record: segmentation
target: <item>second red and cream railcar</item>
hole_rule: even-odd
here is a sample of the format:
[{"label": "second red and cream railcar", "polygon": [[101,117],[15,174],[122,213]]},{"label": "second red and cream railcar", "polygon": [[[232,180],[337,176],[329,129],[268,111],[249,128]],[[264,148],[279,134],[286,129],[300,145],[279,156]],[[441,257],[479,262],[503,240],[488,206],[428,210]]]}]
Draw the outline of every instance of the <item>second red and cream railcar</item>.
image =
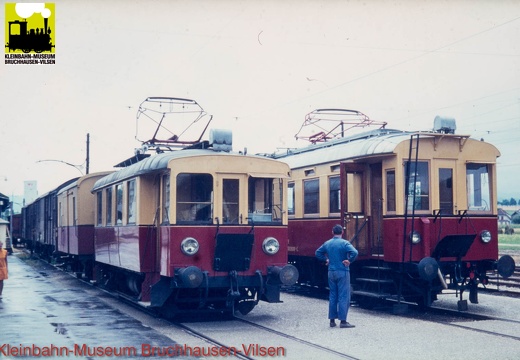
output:
[{"label": "second red and cream railcar", "polygon": [[[331,133],[323,132],[309,139],[322,139],[307,147],[289,151],[275,157],[291,165],[291,177],[289,184],[289,259],[299,270],[300,282],[320,286],[327,286],[326,267],[315,259],[315,251],[331,233],[333,225],[339,223],[344,226],[346,235],[359,251],[359,259],[351,265],[351,272],[355,296],[362,305],[370,306],[382,299],[406,300],[428,306],[445,290],[453,290],[460,295],[459,307],[464,308],[466,303],[461,294],[468,289],[471,303],[478,303],[478,285],[487,283],[490,272],[497,269],[503,276],[510,276],[514,269],[514,261],[509,255],[498,260],[496,166],[499,151],[492,144],[454,133],[455,124],[452,119],[436,118],[436,130],[427,133],[381,129],[330,139]],[[310,114],[316,116],[350,114],[351,110],[337,110],[323,109]],[[366,125],[366,119],[360,125]]]}]

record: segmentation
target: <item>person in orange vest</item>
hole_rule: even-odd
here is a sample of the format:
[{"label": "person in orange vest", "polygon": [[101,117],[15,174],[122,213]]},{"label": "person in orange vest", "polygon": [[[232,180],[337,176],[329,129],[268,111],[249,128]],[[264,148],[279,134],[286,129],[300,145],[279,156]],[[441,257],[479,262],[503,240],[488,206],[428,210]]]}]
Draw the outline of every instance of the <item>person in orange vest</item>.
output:
[{"label": "person in orange vest", "polygon": [[2,297],[2,293],[4,284],[4,280],[8,279],[8,264],[7,260],[8,252],[6,249],[3,249],[3,244],[0,240],[0,298]]}]

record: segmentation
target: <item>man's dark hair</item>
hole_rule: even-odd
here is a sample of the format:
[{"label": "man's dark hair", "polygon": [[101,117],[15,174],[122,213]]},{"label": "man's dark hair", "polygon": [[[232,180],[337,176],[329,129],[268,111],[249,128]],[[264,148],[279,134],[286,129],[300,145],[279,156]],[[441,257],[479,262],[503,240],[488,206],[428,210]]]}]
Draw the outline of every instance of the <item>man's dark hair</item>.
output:
[{"label": "man's dark hair", "polygon": [[335,225],[332,230],[334,235],[338,235],[342,234],[343,230],[342,226],[340,225]]}]

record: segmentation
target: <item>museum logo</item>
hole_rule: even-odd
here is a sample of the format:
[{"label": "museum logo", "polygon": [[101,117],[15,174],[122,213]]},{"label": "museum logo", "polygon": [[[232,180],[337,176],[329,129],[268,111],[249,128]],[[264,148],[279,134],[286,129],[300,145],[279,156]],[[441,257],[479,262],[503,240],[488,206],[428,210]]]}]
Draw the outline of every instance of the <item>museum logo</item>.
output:
[{"label": "museum logo", "polygon": [[55,3],[5,3],[5,64],[32,64],[36,65],[55,64]]}]

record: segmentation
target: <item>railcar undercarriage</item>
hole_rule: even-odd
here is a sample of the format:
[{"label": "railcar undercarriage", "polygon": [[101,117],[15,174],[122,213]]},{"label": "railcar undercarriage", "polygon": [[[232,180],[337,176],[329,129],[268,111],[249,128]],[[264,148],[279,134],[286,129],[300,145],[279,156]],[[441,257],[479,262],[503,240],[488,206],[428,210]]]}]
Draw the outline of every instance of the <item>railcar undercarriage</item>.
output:
[{"label": "railcar undercarriage", "polygon": [[497,261],[491,259],[475,261],[463,261],[462,258],[471,244],[470,240],[463,247],[459,247],[461,238],[471,238],[471,236],[464,235],[448,236],[446,241],[441,241],[433,253],[436,258],[430,257],[423,258],[420,262],[390,263],[375,260],[369,261],[360,261],[354,264],[352,271],[353,296],[361,307],[372,307],[384,300],[402,301],[416,303],[422,307],[430,307],[440,294],[452,292],[459,296],[458,304],[459,312],[468,310],[467,301],[463,299],[463,293],[468,290],[470,303],[478,304],[478,291],[479,285],[487,286],[490,273],[497,271],[502,277],[507,278],[513,274],[515,266],[514,260],[508,255],[503,256]]},{"label": "railcar undercarriage", "polygon": [[[431,257],[424,258],[419,262],[391,263],[380,260],[357,260],[351,266],[352,300],[364,308],[372,308],[379,305],[388,300],[396,302],[415,303],[422,307],[430,307],[440,294],[454,294],[459,296],[458,305],[460,311],[467,310],[467,300],[462,299],[464,292],[469,292],[469,301],[478,305],[478,295],[479,285],[486,286],[492,273],[496,272],[506,278],[512,275],[515,266],[514,261],[510,256],[506,255],[497,260],[464,261],[457,257],[448,259],[443,256],[438,259]],[[300,272],[299,283],[303,285],[308,284],[321,288],[328,287],[326,267],[314,258],[298,257],[292,257],[290,262],[296,265]]]}]

